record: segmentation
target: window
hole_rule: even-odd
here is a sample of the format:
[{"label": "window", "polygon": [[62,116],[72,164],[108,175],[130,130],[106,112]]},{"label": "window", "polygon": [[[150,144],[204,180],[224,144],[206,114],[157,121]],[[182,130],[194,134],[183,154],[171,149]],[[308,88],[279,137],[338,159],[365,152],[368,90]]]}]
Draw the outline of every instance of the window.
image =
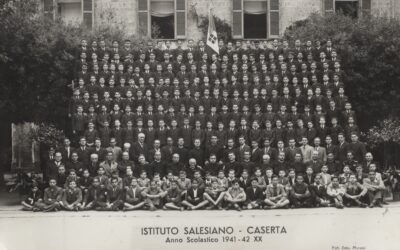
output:
[{"label": "window", "polygon": [[82,6],[82,17],[83,23],[86,27],[91,29],[93,28],[94,20],[94,16],[93,11],[94,13],[94,0],[81,0]]},{"label": "window", "polygon": [[174,0],[151,0],[150,3],[151,15],[150,20],[151,18],[151,38],[156,39],[174,39]]},{"label": "window", "polygon": [[368,15],[371,11],[371,0],[322,0],[322,2],[323,10],[325,14],[334,13],[342,13],[349,16],[356,18],[357,17],[361,17],[364,15]]},{"label": "window", "polygon": [[157,38],[164,39],[180,39],[186,37],[186,33],[187,5],[186,0],[138,0],[138,31],[142,36],[146,36],[157,39]]},{"label": "window", "polygon": [[355,18],[358,16],[358,1],[356,0],[352,0],[348,1],[336,1],[335,4],[335,12],[338,13],[345,14],[343,15],[349,16]]},{"label": "window", "polygon": [[83,23],[87,28],[92,29],[94,24],[94,0],[43,0],[43,9],[44,15],[50,19],[54,20],[57,16],[61,18],[67,23],[75,23],[75,24],[83,22]]},{"label": "window", "polygon": [[65,23],[70,24],[78,24],[82,23],[82,7],[81,0],[58,0],[58,12],[57,14]]},{"label": "window", "polygon": [[244,29],[244,38],[251,39],[259,39],[263,38],[263,39],[267,38],[267,1],[250,1],[246,0],[244,3],[243,23]]},{"label": "window", "polygon": [[233,15],[232,32],[233,38],[261,39],[278,37],[280,34],[279,0],[232,0],[233,4],[232,15]]},{"label": "window", "polygon": [[55,9],[55,4],[54,0],[43,0],[43,10],[45,17],[50,18],[48,19],[53,19],[55,18],[55,14],[54,7]]}]

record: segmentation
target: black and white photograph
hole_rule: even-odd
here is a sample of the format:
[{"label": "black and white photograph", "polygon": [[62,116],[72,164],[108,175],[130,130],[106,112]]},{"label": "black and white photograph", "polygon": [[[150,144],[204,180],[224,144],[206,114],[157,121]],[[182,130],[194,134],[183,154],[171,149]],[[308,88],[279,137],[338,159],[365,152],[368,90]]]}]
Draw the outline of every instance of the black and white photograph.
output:
[{"label": "black and white photograph", "polygon": [[285,250],[400,250],[400,0],[0,0],[0,250],[214,250],[268,249]]}]

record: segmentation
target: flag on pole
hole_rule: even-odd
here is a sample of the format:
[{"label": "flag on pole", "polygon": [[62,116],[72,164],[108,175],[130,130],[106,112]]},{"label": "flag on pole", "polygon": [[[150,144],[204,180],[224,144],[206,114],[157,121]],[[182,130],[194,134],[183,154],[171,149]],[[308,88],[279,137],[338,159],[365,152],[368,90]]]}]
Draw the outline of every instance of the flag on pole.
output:
[{"label": "flag on pole", "polygon": [[207,37],[207,42],[206,44],[218,54],[219,54],[219,50],[217,34],[215,26],[214,19],[212,12],[212,10],[210,7],[209,16],[209,23]]}]

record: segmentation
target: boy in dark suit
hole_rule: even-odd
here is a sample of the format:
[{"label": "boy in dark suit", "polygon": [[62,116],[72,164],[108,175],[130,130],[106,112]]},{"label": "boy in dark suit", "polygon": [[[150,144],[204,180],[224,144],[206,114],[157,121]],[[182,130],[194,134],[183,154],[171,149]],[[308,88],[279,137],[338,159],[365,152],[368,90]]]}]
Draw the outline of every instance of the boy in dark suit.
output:
[{"label": "boy in dark suit", "polygon": [[81,189],[77,186],[77,184],[75,180],[71,180],[68,185],[68,188],[65,189],[62,201],[62,206],[65,210],[72,211],[77,211],[80,209],[82,200],[82,193]]},{"label": "boy in dark suit", "polygon": [[241,188],[238,181],[233,179],[231,187],[226,191],[225,196],[225,201],[227,204],[226,209],[227,209],[233,208],[239,211],[241,211],[242,206],[246,200],[246,195],[245,191]]},{"label": "boy in dark suit", "polygon": [[125,211],[136,210],[142,208],[145,204],[143,197],[141,193],[141,190],[136,179],[134,179],[136,178],[132,179],[129,187],[126,187],[125,198],[124,206],[123,210]]},{"label": "boy in dark suit", "polygon": [[39,201],[40,202],[42,202],[42,199],[43,195],[38,186],[36,183],[33,183],[33,185],[30,192],[25,200],[21,202],[22,206],[23,206],[23,210],[33,211],[35,203]]},{"label": "boy in dark suit", "polygon": [[211,204],[206,208],[208,209],[219,208],[217,209],[222,210],[222,201],[225,195],[224,188],[220,186],[217,180],[218,179],[213,179],[212,182],[211,187],[207,188],[206,189],[204,193],[204,199],[208,201],[208,204]]},{"label": "boy in dark suit", "polygon": [[43,201],[39,201],[34,204],[33,212],[34,211],[43,211],[47,212],[54,211],[58,211],[61,207],[61,202],[63,195],[63,189],[57,186],[57,182],[55,178],[50,178],[49,183],[49,187],[45,189],[44,194]]},{"label": "boy in dark suit", "polygon": [[279,183],[279,179],[278,176],[273,176],[272,179],[272,183],[268,185],[266,191],[265,190],[266,198],[264,201],[266,205],[265,208],[268,209],[272,209],[285,207],[289,205],[289,200],[287,199],[287,195],[285,189],[283,185]]},{"label": "boy in dark suit", "polygon": [[171,184],[170,188],[166,191],[166,195],[165,198],[166,202],[163,208],[163,209],[167,210],[166,209],[178,210],[183,211],[185,207],[181,206],[182,191],[180,190],[176,181],[172,181]]},{"label": "boy in dark suit", "polygon": [[197,179],[193,179],[191,187],[187,190],[185,199],[186,200],[182,201],[182,205],[186,206],[188,210],[194,210],[199,209],[203,207],[208,204],[208,201],[203,198],[204,193],[204,189],[201,189],[198,187],[199,183]]},{"label": "boy in dark suit", "polygon": [[323,185],[322,180],[321,174],[318,174],[315,176],[314,183],[310,185],[310,190],[312,197],[313,201],[313,205],[317,207],[321,206],[324,207],[330,206],[331,204],[330,200],[327,194],[327,192],[326,185]]},{"label": "boy in dark suit", "polygon": [[258,187],[258,180],[255,178],[254,177],[251,181],[251,187],[248,187],[246,190],[246,197],[247,199],[243,207],[243,209],[252,209],[261,208],[263,200],[264,200],[264,196],[262,188]]},{"label": "boy in dark suit", "polygon": [[150,183],[150,187],[146,188],[142,193],[142,194],[145,199],[145,203],[146,207],[149,207],[150,211],[154,211],[158,208],[160,208],[162,207],[162,203],[161,199],[164,193],[160,187],[158,187],[156,182],[155,181],[151,181]]},{"label": "boy in dark suit", "polygon": [[292,204],[292,208],[310,207],[312,202],[311,201],[311,194],[308,186],[305,182],[304,184],[304,179],[302,175],[298,175],[296,178],[296,183],[292,186],[290,196],[290,203]]},{"label": "boy in dark suit", "polygon": [[[89,210],[97,208],[98,205],[100,205],[101,201],[101,197],[105,198],[104,199],[104,204],[103,204],[105,207],[105,200],[106,194],[105,190],[100,187],[100,182],[99,178],[95,177],[92,182],[91,186],[88,189],[84,196],[84,198],[81,207],[82,210]],[[100,202],[100,203],[96,203],[99,202]]]},{"label": "boy in dark suit", "polygon": [[112,177],[111,180],[111,186],[107,191],[107,209],[114,211],[117,211],[123,208],[124,203],[123,200],[124,199],[123,195],[124,193],[118,182],[118,178],[114,177]]}]

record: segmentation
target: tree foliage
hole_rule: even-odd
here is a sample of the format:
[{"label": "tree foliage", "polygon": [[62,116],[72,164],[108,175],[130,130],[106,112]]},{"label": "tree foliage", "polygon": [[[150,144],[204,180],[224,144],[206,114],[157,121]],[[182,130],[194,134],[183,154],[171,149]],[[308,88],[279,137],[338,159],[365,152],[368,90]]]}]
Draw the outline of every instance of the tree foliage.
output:
[{"label": "tree foliage", "polygon": [[392,142],[399,144],[400,144],[400,119],[398,118],[389,118],[391,119],[386,119],[381,122],[379,122],[379,125],[374,126],[367,131],[366,135],[367,141],[370,147],[375,147],[383,143]]},{"label": "tree foliage", "polygon": [[[232,29],[231,25],[224,20],[219,18],[219,17],[214,16],[214,21],[216,30],[218,35],[218,39],[222,40],[226,42],[232,40]],[[200,20],[201,20],[198,26],[201,30],[203,35],[203,38],[207,38],[209,20],[208,16],[199,16]]]},{"label": "tree foliage", "polygon": [[[3,0],[0,4],[0,58],[0,112],[1,122],[6,123],[28,121],[53,123],[58,127],[64,129],[67,112],[68,99],[71,95],[70,90],[67,86],[71,83],[76,55],[81,39],[85,38],[89,40],[103,38],[110,43],[113,39],[120,41],[127,38],[124,25],[115,21],[115,15],[111,10],[100,13],[102,22],[92,31],[87,30],[84,26],[67,25],[59,19],[54,21],[46,19],[38,9],[38,1],[34,0],[15,1]],[[134,44],[138,44],[143,41],[130,36]]]},{"label": "tree foliage", "polygon": [[65,137],[64,131],[56,128],[53,124],[41,123],[33,129],[30,134],[30,138],[37,142],[38,142],[42,145],[44,145],[48,148],[52,146],[57,147],[61,146]]},{"label": "tree foliage", "polygon": [[342,67],[345,71],[346,75],[345,83],[346,87],[346,93],[349,97],[358,115],[360,127],[365,130],[374,125],[380,120],[392,116],[398,116],[400,111],[400,66],[400,32],[400,20],[381,17],[367,16],[363,18],[355,19],[338,14],[330,15],[324,17],[314,14],[305,20],[299,21],[294,24],[286,30],[284,36],[289,40],[300,39],[303,41],[320,39],[322,41],[331,38],[340,56]]}]

